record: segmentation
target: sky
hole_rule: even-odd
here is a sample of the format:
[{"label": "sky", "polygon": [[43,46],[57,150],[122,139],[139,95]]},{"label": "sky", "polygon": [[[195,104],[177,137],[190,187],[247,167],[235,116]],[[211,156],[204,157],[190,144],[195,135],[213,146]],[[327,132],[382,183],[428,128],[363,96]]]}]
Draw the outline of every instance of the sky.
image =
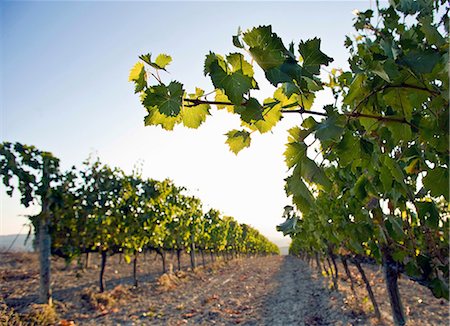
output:
[{"label": "sky", "polygon": [[[214,90],[210,80],[203,75],[203,61],[209,50],[223,55],[239,50],[232,45],[231,38],[240,26],[244,31],[255,26],[269,24],[286,44],[319,36],[322,41],[322,51],[335,59],[329,68],[347,68],[348,53],[344,46],[345,35],[354,36],[352,10],[366,10],[373,4],[368,1],[227,2],[28,2],[2,1],[0,7],[0,141],[21,142],[51,152],[60,159],[63,169],[78,166],[91,154],[98,155],[102,162],[129,172],[141,161],[144,176],[160,180],[170,178],[178,185],[189,189],[188,193],[201,199],[205,209],[214,208],[242,223],[250,224],[276,243],[287,244],[288,240],[274,229],[282,221],[283,207],[291,202],[284,193],[284,179],[288,173],[283,158],[288,129],[302,122],[297,115],[286,116],[271,133],[253,136],[251,147],[235,155],[227,149],[224,133],[239,126],[239,118],[214,109],[204,125],[195,131],[180,126],[170,133],[158,127],[144,127],[145,110],[134,93],[134,86],[128,82],[129,71],[143,53],[167,53],[174,59],[168,68],[169,73],[162,76],[164,81],[179,80],[189,93],[200,87],[208,91]],[[36,213],[40,207],[25,208],[20,206],[18,196],[8,197],[3,186],[0,190],[0,235],[25,232],[26,215]],[[274,89],[264,81],[263,73],[256,68],[256,77],[261,89],[252,95],[262,100],[272,94]],[[329,94],[321,94],[313,108],[319,110],[331,101]]]}]

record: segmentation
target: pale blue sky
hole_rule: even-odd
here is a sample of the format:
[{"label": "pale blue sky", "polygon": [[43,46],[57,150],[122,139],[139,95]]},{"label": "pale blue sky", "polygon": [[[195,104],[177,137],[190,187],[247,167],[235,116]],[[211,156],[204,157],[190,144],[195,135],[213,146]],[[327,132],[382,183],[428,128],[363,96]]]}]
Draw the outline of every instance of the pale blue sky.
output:
[{"label": "pale blue sky", "polygon": [[[286,170],[282,156],[288,128],[299,122],[299,117],[287,116],[272,134],[255,137],[252,148],[246,150],[237,156],[228,151],[223,134],[238,125],[237,120],[220,112],[211,117],[205,127],[193,131],[180,128],[172,133],[157,128],[143,127],[144,110],[133,92],[133,86],[127,80],[129,70],[137,60],[138,54],[166,52],[174,57],[166,80],[172,78],[183,82],[188,92],[198,86],[211,91],[211,82],[202,74],[204,57],[210,50],[223,54],[236,51],[231,42],[231,37],[240,25],[244,30],[257,25],[271,24],[275,32],[287,43],[317,36],[321,38],[323,51],[336,60],[331,67],[345,67],[347,56],[343,43],[346,34],[352,34],[352,9],[366,10],[371,4],[369,0],[354,2],[342,1],[320,2],[85,2],[1,2],[1,31],[1,141],[23,142],[51,152],[61,159],[63,168],[78,165],[93,152],[97,152],[102,161],[129,171],[138,160],[144,160],[144,175],[158,179],[170,177],[179,185],[185,185],[206,204],[206,208],[213,207],[257,228],[272,239],[282,238],[275,230],[275,225],[281,222],[282,207],[290,202],[285,198],[283,187]],[[26,213],[18,204],[18,198],[8,199],[1,188],[1,214],[0,235],[18,232],[26,219],[16,215]],[[269,96],[273,89],[261,82],[262,90],[258,93],[262,99]],[[329,101],[324,97],[317,102],[317,108]]]}]

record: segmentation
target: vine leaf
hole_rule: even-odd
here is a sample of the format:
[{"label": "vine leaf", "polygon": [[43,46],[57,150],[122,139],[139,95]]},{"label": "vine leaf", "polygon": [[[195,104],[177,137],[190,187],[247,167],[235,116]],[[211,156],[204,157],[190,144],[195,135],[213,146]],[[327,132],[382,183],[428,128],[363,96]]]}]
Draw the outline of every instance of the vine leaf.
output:
[{"label": "vine leaf", "polygon": [[318,38],[314,38],[304,42],[300,42],[299,47],[299,52],[303,59],[303,68],[309,72],[313,75],[320,75],[320,65],[327,65],[333,61],[333,59],[324,54],[320,49],[321,40]]},{"label": "vine leaf", "polygon": [[[218,102],[225,102],[231,103],[229,99],[221,89],[216,89],[215,92],[215,101]],[[232,105],[228,105],[216,104],[217,109],[221,110],[222,109],[227,109],[228,112],[233,113],[234,113],[234,106]]]},{"label": "vine leaf", "polygon": [[173,117],[179,114],[182,103],[182,99],[184,91],[181,83],[174,81],[167,86],[163,84],[157,85],[149,88],[146,92],[146,96],[143,102],[144,106],[148,108],[151,107],[158,107],[159,112],[167,116]]},{"label": "vine leaf", "polygon": [[307,147],[306,146],[303,142],[291,142],[286,145],[286,149],[284,153],[285,161],[285,162],[289,169],[290,169],[296,165],[300,162],[301,158],[305,156]]},{"label": "vine leaf", "polygon": [[155,64],[159,66],[161,70],[162,69],[165,70],[165,67],[170,64],[172,60],[171,56],[170,56],[166,54],[159,54],[155,60]]},{"label": "vine leaf", "polygon": [[244,46],[241,41],[240,38],[242,34],[241,28],[239,27],[236,35],[233,35],[232,38],[233,45],[239,48],[244,48]]},{"label": "vine leaf", "polygon": [[236,155],[243,149],[250,146],[251,140],[250,133],[244,130],[232,130],[226,134],[227,138],[226,142],[229,146],[230,150]]},{"label": "vine leaf", "polygon": [[253,78],[254,74],[253,66],[247,61],[245,59],[243,55],[239,53],[232,53],[226,56],[227,63],[231,65],[231,71],[232,73],[236,72],[241,71],[245,76],[252,77],[252,88],[254,89],[258,89],[258,85],[255,79]]},{"label": "vine leaf", "polygon": [[[210,115],[210,105],[206,104],[202,104],[194,106],[183,106],[181,113],[182,121],[184,126],[190,128],[197,129],[206,119],[207,115]],[[196,94],[190,94],[188,98],[196,99],[203,95],[204,91],[199,88],[196,88]]]},{"label": "vine leaf", "polygon": [[297,207],[300,211],[307,213],[310,209],[314,202],[314,198],[306,185],[301,178],[297,176],[292,175],[285,179],[286,183],[285,190],[288,196],[292,195],[293,202]]},{"label": "vine leaf", "polygon": [[447,202],[449,199],[449,172],[448,168],[439,167],[435,167],[434,169],[428,171],[427,175],[423,179],[423,183],[426,188],[430,189],[431,195],[435,197],[438,197],[442,195],[446,198]]},{"label": "vine leaf", "polygon": [[401,63],[409,67],[417,74],[422,74],[431,73],[436,64],[440,61],[441,57],[440,53],[432,50],[415,50],[417,49],[409,51],[405,56],[399,59]]},{"label": "vine leaf", "polygon": [[147,85],[146,78],[146,74],[144,64],[140,62],[137,62],[133,67],[130,72],[129,77],[129,81],[133,81],[135,84],[135,93],[141,92]]},{"label": "vine leaf", "polygon": [[215,88],[222,89],[232,103],[237,105],[241,105],[244,99],[244,95],[251,89],[256,87],[254,80],[251,76],[245,74],[243,69],[235,70],[229,69],[228,65],[222,57],[214,54],[215,53],[210,53],[205,60],[205,75],[209,75]]},{"label": "vine leaf", "polygon": [[169,117],[165,115],[160,113],[158,109],[155,107],[149,107],[151,108],[147,108],[148,114],[144,119],[144,122],[145,126],[153,125],[160,126],[164,129],[169,131],[174,129],[175,124],[179,123],[180,119],[180,117],[179,116],[175,117]]},{"label": "vine leaf", "polygon": [[272,33],[272,26],[260,26],[254,28],[251,30],[243,33],[243,40],[249,47],[249,51],[254,59],[263,70],[266,70],[277,67],[284,63],[287,50],[283,44],[282,40],[274,33]]},{"label": "vine leaf", "polygon": [[139,57],[140,59],[152,67],[156,69],[158,69],[166,71],[165,67],[172,61],[172,57],[166,54],[159,54],[156,59],[154,63],[151,58],[151,53],[147,53],[149,54],[141,55]]},{"label": "vine leaf", "polygon": [[247,123],[253,123],[255,122],[263,119],[263,108],[261,104],[254,98],[249,98],[249,100],[247,101],[245,106],[236,106],[235,108],[235,112],[239,114],[241,118],[241,120]]},{"label": "vine leaf", "polygon": [[282,116],[281,110],[281,106],[279,103],[274,105],[267,103],[273,103],[273,99],[269,98],[264,101],[264,107],[262,113],[262,119],[258,120],[251,125],[247,126],[253,130],[257,130],[261,133],[265,133],[269,131],[281,120]]},{"label": "vine leaf", "polygon": [[346,122],[346,118],[342,115],[340,115],[336,112],[332,106],[329,105],[324,108],[328,115],[326,119],[317,124],[315,128],[316,132],[315,134],[317,138],[318,138],[323,142],[330,140],[333,141],[338,141],[342,135],[344,131],[344,127]]},{"label": "vine leaf", "polygon": [[294,80],[300,83],[302,75],[302,68],[298,65],[297,61],[289,58],[279,66],[268,69],[265,74],[267,78],[272,85],[276,86],[280,83],[292,83]]},{"label": "vine leaf", "polygon": [[424,202],[418,202],[417,201],[416,206],[418,210],[418,213],[420,220],[430,227],[437,228],[439,225],[439,212],[434,202],[430,201],[426,201]]},{"label": "vine leaf", "polygon": [[294,234],[296,230],[296,226],[298,222],[299,221],[298,216],[288,217],[284,222],[276,226],[277,231],[282,232],[284,236],[285,235]]}]

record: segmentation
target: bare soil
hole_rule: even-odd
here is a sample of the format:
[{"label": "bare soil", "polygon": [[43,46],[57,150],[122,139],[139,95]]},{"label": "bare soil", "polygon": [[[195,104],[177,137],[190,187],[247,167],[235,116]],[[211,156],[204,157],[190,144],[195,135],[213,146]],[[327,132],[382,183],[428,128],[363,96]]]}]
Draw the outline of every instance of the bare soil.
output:
[{"label": "bare soil", "polygon": [[[182,271],[161,275],[161,264],[159,256],[151,254],[140,257],[138,266],[139,284],[137,288],[132,286],[132,264],[127,264],[117,256],[109,257],[105,274],[107,292],[98,295],[99,257],[92,257],[92,267],[82,270],[74,262],[67,267],[62,259],[52,259],[52,285],[55,307],[60,325],[280,325],[393,325],[381,271],[378,267],[364,265],[368,277],[371,282],[382,313],[382,321],[376,320],[363,283],[355,268],[351,266],[351,272],[357,283],[355,294],[351,291],[348,280],[344,277],[339,278],[339,291],[332,290],[331,281],[302,260],[288,256],[277,256],[235,259],[227,262],[221,261],[212,263],[207,259],[208,264],[193,271],[188,268],[188,256],[182,258]],[[0,254],[0,304],[22,316],[26,315],[38,298],[39,275],[37,254],[32,253]],[[447,301],[434,298],[429,290],[402,277],[400,281],[400,289],[409,325],[449,325],[449,305]],[[175,257],[169,257],[169,265],[176,266]],[[340,265],[340,275],[344,271]]]}]

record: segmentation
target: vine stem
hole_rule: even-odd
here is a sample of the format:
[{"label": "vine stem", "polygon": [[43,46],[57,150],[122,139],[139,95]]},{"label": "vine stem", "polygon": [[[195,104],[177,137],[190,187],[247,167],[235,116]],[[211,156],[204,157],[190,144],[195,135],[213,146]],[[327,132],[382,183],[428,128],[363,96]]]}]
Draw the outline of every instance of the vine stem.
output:
[{"label": "vine stem", "polygon": [[[404,123],[409,125],[412,126],[405,118],[401,118],[382,116],[367,114],[362,113],[358,112],[352,112],[350,113],[343,113],[343,115],[352,118],[366,118],[375,119],[379,121],[386,121]],[[321,112],[306,110],[302,108],[299,109],[295,110],[283,110],[280,112],[285,113],[298,113],[302,114],[303,113],[324,116],[329,116],[325,113]]]},{"label": "vine stem", "polygon": [[[352,118],[367,118],[374,119],[380,121],[385,121],[402,123],[407,124],[413,127],[410,122],[409,122],[404,118],[391,117],[374,115],[370,114],[361,113],[356,111],[349,113],[343,113],[343,115]],[[203,104],[214,105],[223,105],[234,106],[235,104],[229,102],[213,101],[204,100],[196,99],[189,99],[185,98],[184,101],[191,103],[190,105],[185,105],[185,107],[191,107]],[[291,110],[281,110],[282,113],[291,113],[308,114],[322,116],[327,117],[328,113],[311,110],[306,110],[301,107],[299,109]],[[240,106],[246,106],[247,102],[243,102]]]}]

